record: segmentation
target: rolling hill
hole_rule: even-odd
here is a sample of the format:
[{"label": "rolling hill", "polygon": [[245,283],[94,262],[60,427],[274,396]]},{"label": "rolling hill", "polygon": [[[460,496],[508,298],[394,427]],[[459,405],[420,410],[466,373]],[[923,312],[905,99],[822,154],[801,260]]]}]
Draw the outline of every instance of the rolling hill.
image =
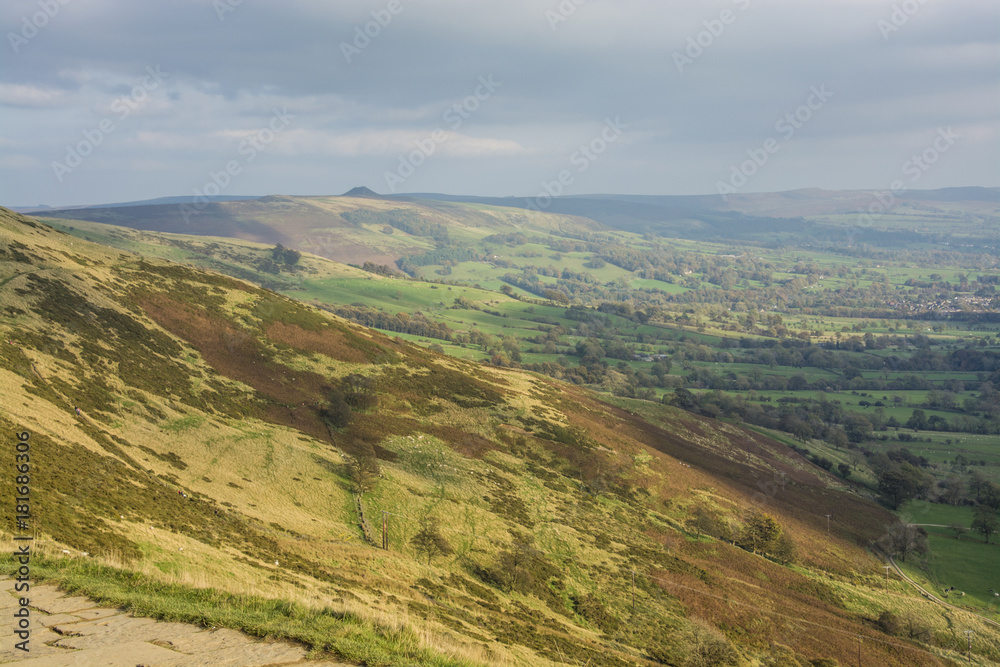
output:
[{"label": "rolling hill", "polygon": [[474,242],[491,234],[516,232],[527,226],[534,231],[587,231],[599,227],[595,222],[510,209],[436,201],[416,201],[379,198],[360,191],[360,196],[314,197],[270,196],[248,201],[209,202],[198,205],[158,204],[46,211],[39,215],[125,226],[140,230],[237,238],[263,243],[283,245],[341,262],[391,264],[401,257],[428,252],[437,248],[446,228],[448,242]]},{"label": "rolling hill", "polygon": [[[830,191],[816,188],[784,192],[702,196],[586,195],[548,198],[456,196],[432,193],[383,196],[360,186],[339,197],[271,196],[248,200],[187,203],[168,199],[110,206],[38,211],[34,215],[123,225],[141,230],[240,238],[265,243],[278,243],[341,262],[390,264],[406,256],[419,255],[447,245],[475,244],[488,235],[525,232],[579,236],[601,230],[720,243],[729,242],[775,248],[802,247],[840,250],[860,242],[874,247],[901,249],[949,245],[972,248],[994,247],[1000,232],[1000,191],[996,188],[947,188],[942,190],[889,192],[872,190]],[[435,238],[427,228],[412,228],[413,221],[445,226],[451,236]]]},{"label": "rolling hill", "polygon": [[[0,208],[0,425],[6,439],[29,433],[34,571],[76,590],[156,615],[301,640],[314,651],[368,664],[599,664],[604,665],[851,664],[863,637],[866,660],[879,665],[948,665],[974,628],[979,661],[1000,659],[1000,635],[968,613],[938,608],[896,581],[884,591],[881,563],[865,548],[896,520],[850,484],[831,476],[774,440],[743,428],[647,401],[608,398],[540,376],[445,357],[362,327],[242,280],[89,242]],[[307,249],[332,242],[353,261],[370,251],[372,260],[433,246],[432,238],[394,227],[383,248],[351,241],[353,230],[378,224],[347,215],[359,208],[354,200],[270,198],[220,204],[211,232]],[[434,203],[453,237],[517,228],[517,213]],[[910,637],[883,633],[876,620],[890,609],[926,631]],[[0,499],[11,508],[18,493],[15,475],[0,476]],[[168,211],[148,205],[140,218],[166,226]],[[367,206],[396,210],[433,205],[365,200]],[[25,531],[8,513],[4,528],[8,539]],[[554,230],[568,221],[535,213]],[[411,216],[393,220],[421,233]]]}]

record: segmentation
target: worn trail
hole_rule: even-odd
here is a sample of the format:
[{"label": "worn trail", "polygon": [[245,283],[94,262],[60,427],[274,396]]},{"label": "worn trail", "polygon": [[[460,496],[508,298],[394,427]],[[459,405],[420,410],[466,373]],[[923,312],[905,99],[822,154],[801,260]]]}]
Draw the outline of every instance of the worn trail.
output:
[{"label": "worn trail", "polygon": [[88,667],[145,665],[151,667],[288,667],[307,664],[311,667],[350,667],[343,663],[305,661],[307,650],[301,645],[285,641],[261,641],[231,629],[208,629],[190,624],[158,621],[135,616],[123,610],[104,607],[85,597],[66,595],[55,586],[46,584],[32,585],[30,592],[30,650],[26,653],[14,647],[21,640],[15,635],[12,620],[18,604],[11,579],[0,580],[0,618],[9,619],[0,626],[0,663],[31,667]]}]

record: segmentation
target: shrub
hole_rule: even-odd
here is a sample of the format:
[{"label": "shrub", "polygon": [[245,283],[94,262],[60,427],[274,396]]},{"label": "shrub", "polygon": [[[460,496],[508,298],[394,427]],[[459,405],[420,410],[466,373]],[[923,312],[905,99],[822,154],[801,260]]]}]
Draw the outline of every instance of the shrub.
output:
[{"label": "shrub", "polygon": [[433,558],[454,553],[451,545],[441,532],[439,521],[436,517],[427,517],[420,521],[421,528],[410,540],[411,545],[421,554],[426,555],[429,566]]},{"label": "shrub", "polygon": [[330,430],[345,428],[350,423],[352,416],[351,406],[347,402],[343,392],[338,389],[330,389],[327,393],[327,403],[320,408],[319,412],[322,419]]},{"label": "shrub", "polygon": [[902,629],[902,620],[892,611],[886,610],[881,613],[876,623],[878,627],[883,633],[891,635],[898,635]]}]

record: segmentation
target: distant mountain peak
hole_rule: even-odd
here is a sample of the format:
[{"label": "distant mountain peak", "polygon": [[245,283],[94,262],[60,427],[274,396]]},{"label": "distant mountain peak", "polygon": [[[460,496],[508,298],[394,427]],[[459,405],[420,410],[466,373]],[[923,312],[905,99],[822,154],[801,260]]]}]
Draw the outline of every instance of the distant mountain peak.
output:
[{"label": "distant mountain peak", "polygon": [[361,197],[378,198],[381,196],[364,185],[352,189],[340,196],[349,197]]}]

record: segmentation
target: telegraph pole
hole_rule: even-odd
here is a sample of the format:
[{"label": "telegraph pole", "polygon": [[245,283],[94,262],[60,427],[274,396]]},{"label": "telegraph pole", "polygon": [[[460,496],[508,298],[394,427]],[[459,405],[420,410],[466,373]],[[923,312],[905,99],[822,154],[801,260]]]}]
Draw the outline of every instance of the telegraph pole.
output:
[{"label": "telegraph pole", "polygon": [[828,515],[825,515],[827,519],[827,531],[829,535],[830,529],[830,522],[832,515],[830,514],[826,514]]},{"label": "telegraph pole", "polygon": [[883,566],[886,572],[886,592],[888,592],[889,571],[891,567],[892,566],[885,565],[887,566]]},{"label": "telegraph pole", "polygon": [[971,637],[974,632],[975,631],[969,630],[964,631],[967,636],[968,640],[968,648],[967,659],[971,662]]},{"label": "telegraph pole", "polygon": [[388,541],[387,522],[387,518],[388,512],[383,510],[382,513],[382,547],[384,550],[388,550]]},{"label": "telegraph pole", "polygon": [[862,639],[860,635],[857,636],[858,640],[858,667],[861,667],[861,649]]}]

